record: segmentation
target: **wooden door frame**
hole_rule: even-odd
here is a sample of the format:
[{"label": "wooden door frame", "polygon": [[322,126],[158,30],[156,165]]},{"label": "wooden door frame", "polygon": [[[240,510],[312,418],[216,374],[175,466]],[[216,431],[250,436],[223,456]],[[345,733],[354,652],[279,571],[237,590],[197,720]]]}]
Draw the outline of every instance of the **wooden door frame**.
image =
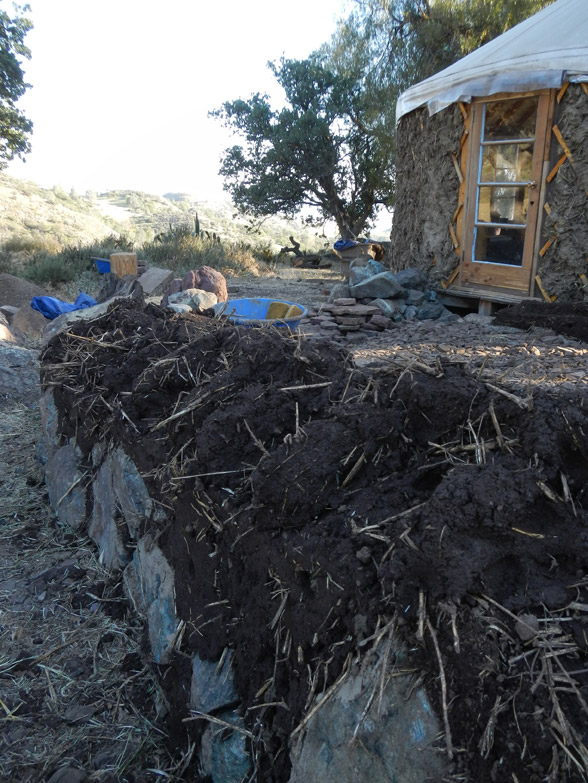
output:
[{"label": "wooden door frame", "polygon": [[[523,298],[532,294],[541,233],[546,174],[548,167],[551,130],[556,91],[551,89],[516,93],[499,93],[472,100],[470,132],[466,177],[463,228],[463,249],[460,262],[459,285],[462,289],[482,289],[488,294],[494,290],[498,293],[512,292]],[[480,262],[472,262],[475,215],[477,201],[478,169],[481,141],[483,111],[479,108],[485,104],[503,100],[514,100],[526,97],[544,97],[538,104],[534,154],[536,165],[537,194],[532,207],[531,221],[535,224],[533,237],[525,237],[526,254],[521,267],[513,266],[511,271],[508,265],[496,265],[496,271],[501,270],[495,282],[491,281],[493,264],[489,262],[484,263],[484,268],[488,270],[488,280],[471,280],[471,271],[481,271]],[[527,225],[532,228],[527,213]]]}]

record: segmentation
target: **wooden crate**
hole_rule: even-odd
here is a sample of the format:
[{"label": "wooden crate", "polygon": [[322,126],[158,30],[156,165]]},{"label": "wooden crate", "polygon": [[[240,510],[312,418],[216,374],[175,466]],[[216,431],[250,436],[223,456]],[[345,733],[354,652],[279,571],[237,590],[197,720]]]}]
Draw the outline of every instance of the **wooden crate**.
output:
[{"label": "wooden crate", "polygon": [[118,277],[121,278],[126,275],[137,275],[138,270],[137,253],[121,252],[110,254],[110,271]]}]

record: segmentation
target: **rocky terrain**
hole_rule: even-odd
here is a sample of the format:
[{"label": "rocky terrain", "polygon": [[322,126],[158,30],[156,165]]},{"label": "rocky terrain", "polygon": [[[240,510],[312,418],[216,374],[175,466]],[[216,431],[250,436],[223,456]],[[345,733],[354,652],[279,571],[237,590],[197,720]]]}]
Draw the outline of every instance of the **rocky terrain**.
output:
[{"label": "rocky terrain", "polygon": [[[306,322],[300,332],[239,329],[198,316],[181,317],[132,302],[90,324],[78,323],[43,349],[43,389],[53,389],[62,442],[75,437],[82,480],[62,500],[96,480],[101,462],[89,457],[97,442],[117,445],[134,460],[161,514],[135,533],[137,542],[150,535],[174,571],[176,632],[160,662],[131,609],[119,572],[104,571],[105,543],[98,562],[83,525],[75,532],[61,524],[47,505],[33,446],[40,438],[34,388],[36,346],[21,372],[4,349],[4,368],[29,378],[19,398],[4,390],[3,531],[8,570],[0,588],[3,602],[2,695],[6,723],[1,776],[29,781],[138,780],[201,780],[304,780],[312,769],[323,780],[344,779],[351,762],[365,779],[393,779],[393,771],[370,725],[394,725],[393,682],[430,700],[439,731],[423,745],[429,780],[583,781],[588,771],[586,744],[586,545],[587,309],[538,305],[501,310],[494,318],[471,315],[446,323],[430,320],[393,321],[382,331],[322,329],[320,322]],[[228,280],[229,296],[268,295],[298,302],[318,313],[326,303],[337,276],[321,270],[296,279]],[[222,670],[229,654],[232,690],[207,710],[197,708],[192,683],[196,660]],[[341,718],[336,705],[363,670],[367,691],[350,726],[334,734],[327,727]],[[126,532],[117,545],[123,568],[137,545]],[[234,766],[225,767],[219,749],[230,747]],[[348,746],[368,748],[365,755],[346,756]],[[323,770],[319,748],[331,755]]]}]

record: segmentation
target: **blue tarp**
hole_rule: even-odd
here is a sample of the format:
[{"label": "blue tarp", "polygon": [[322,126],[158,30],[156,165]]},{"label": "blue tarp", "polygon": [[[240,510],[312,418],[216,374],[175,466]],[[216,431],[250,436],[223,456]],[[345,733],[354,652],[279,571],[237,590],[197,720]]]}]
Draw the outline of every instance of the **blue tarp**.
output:
[{"label": "blue tarp", "polygon": [[90,307],[98,304],[95,300],[87,294],[82,292],[73,304],[58,299],[50,296],[36,296],[31,299],[31,307],[39,312],[48,319],[52,320],[62,314]]},{"label": "blue tarp", "polygon": [[333,246],[335,250],[342,250],[347,249],[363,244],[369,244],[374,242],[370,239],[366,239],[365,241],[361,241],[347,240],[340,239],[335,242]]}]

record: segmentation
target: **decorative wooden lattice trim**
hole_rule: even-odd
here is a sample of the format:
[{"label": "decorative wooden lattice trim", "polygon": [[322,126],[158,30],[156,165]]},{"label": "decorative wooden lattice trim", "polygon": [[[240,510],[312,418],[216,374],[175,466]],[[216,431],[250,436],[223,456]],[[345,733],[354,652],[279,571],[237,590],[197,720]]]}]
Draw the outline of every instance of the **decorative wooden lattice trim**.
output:
[{"label": "decorative wooden lattice trim", "polygon": [[459,242],[452,224],[449,224],[449,230],[453,243],[454,251],[458,246],[459,248]]},{"label": "decorative wooden lattice trim", "polygon": [[540,250],[539,253],[540,256],[543,257],[549,248],[553,244],[557,237],[557,235],[555,235],[547,241]]},{"label": "decorative wooden lattice trim", "polygon": [[457,156],[455,154],[451,153],[452,160],[458,177],[459,179],[460,185],[464,180],[464,176],[461,170]]},{"label": "decorative wooden lattice trim", "polygon": [[561,88],[560,89],[557,95],[557,103],[559,104],[561,101],[569,85],[569,82],[565,82]]},{"label": "decorative wooden lattice trim", "polygon": [[573,156],[562,135],[557,125],[554,125],[552,129],[553,133],[556,137],[566,156],[573,164]]},{"label": "decorative wooden lattice trim", "polygon": [[454,281],[457,277],[459,272],[459,263],[453,270],[451,274],[447,280],[441,280],[441,284],[442,288],[447,289]]},{"label": "decorative wooden lattice trim", "polygon": [[549,173],[546,179],[547,183],[549,183],[553,180],[561,166],[566,161],[567,157],[565,153],[564,153]]},{"label": "decorative wooden lattice trim", "polygon": [[534,279],[541,293],[545,300],[549,303],[553,302],[557,299],[557,295],[550,296],[545,289],[542,283],[542,281],[539,275],[536,275]]},{"label": "decorative wooden lattice trim", "polygon": [[[464,129],[460,141],[459,151],[457,155],[451,153],[452,161],[459,180],[458,204],[450,222],[449,229],[454,251],[458,256],[461,251],[461,243],[460,239],[462,232],[463,216],[463,212],[465,201],[465,196],[466,176],[470,129],[470,115],[471,107],[462,102],[458,102],[459,109],[462,115],[464,123]],[[459,270],[454,270],[455,275],[453,273],[446,285],[450,285],[457,275]]]}]

